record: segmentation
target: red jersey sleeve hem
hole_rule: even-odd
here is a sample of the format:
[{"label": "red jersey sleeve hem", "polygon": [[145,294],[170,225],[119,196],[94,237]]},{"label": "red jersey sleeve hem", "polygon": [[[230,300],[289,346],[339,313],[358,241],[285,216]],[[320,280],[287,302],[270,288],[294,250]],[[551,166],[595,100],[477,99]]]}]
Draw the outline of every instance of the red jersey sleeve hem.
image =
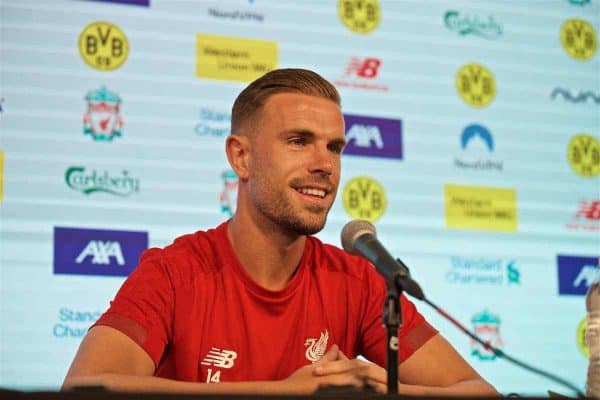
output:
[{"label": "red jersey sleeve hem", "polygon": [[438,333],[438,331],[425,320],[423,319],[420,323],[412,328],[406,335],[401,337],[400,340],[402,341],[401,346],[402,354],[399,354],[400,362],[404,361],[410,357],[410,356]]},{"label": "red jersey sleeve hem", "polygon": [[158,367],[162,354],[161,350],[164,346],[153,343],[152,339],[148,337],[146,328],[134,320],[118,314],[110,313],[106,313],[91,326],[108,326],[117,330],[126,335],[141,347],[151,358],[155,364],[155,368]]}]

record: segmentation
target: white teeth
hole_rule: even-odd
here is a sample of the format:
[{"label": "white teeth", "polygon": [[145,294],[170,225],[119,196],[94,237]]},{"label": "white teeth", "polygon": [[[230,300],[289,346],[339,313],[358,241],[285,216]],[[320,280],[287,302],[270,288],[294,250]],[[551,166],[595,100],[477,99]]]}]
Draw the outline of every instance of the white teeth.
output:
[{"label": "white teeth", "polygon": [[300,193],[309,195],[316,196],[322,198],[324,198],[326,194],[327,193],[323,190],[311,188],[300,188],[298,189],[297,189]]}]

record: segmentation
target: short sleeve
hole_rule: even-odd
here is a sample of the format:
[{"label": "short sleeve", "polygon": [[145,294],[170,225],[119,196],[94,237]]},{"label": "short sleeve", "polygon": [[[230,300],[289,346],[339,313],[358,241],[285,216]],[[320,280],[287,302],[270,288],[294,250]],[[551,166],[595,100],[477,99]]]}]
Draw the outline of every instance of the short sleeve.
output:
[{"label": "short sleeve", "polygon": [[102,325],[109,326],[120,331],[132,339],[146,351],[158,367],[166,345],[170,342],[174,308],[174,301],[173,286],[161,257],[162,249],[150,249],[142,255],[139,265],[125,281],[117,293],[109,308],[96,322],[94,326]]},{"label": "short sleeve", "polygon": [[[365,304],[361,327],[359,349],[359,353],[371,361],[381,366],[385,366],[387,354],[387,332],[383,324],[383,306],[388,291],[384,280],[371,265],[367,270],[366,277],[364,281],[366,295],[364,299]],[[436,329],[432,327],[418,311],[412,302],[403,295],[401,296],[402,324],[399,333],[399,362],[403,362],[430,339],[438,333]]]}]

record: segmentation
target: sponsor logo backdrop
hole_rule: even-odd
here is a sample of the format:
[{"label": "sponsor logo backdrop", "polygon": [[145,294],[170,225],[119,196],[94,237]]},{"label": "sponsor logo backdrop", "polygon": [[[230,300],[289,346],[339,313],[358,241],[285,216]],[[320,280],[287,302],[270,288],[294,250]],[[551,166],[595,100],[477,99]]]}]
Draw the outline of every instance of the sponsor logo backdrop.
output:
[{"label": "sponsor logo backdrop", "polygon": [[[313,2],[252,0],[177,2],[165,0],[1,0],[0,66],[0,386],[21,389],[58,389],[86,329],[103,312],[145,248],[168,245],[176,236],[217,225],[235,213],[238,180],[227,164],[223,149],[230,126],[231,103],[246,83],[272,68],[298,66],[314,69],[336,84],[342,95],[348,140],[339,195],[320,239],[339,246],[339,231],[350,218],[373,220],[383,242],[409,265],[429,296],[503,350],[562,375],[583,388],[586,370],[584,293],[597,276],[600,247],[600,57],[597,50],[600,27],[600,0],[554,0],[541,7],[525,2],[406,1],[386,0]],[[503,392],[545,395],[547,388],[565,393],[565,389],[511,366],[475,344],[420,303],[418,307],[472,365]]]}]

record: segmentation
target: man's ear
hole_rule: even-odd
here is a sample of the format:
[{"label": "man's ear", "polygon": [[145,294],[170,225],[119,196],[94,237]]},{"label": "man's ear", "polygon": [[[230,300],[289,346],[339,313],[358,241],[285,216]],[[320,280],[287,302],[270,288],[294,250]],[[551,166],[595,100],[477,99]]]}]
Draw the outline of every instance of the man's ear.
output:
[{"label": "man's ear", "polygon": [[250,151],[249,153],[250,141],[246,136],[232,134],[227,137],[225,145],[227,157],[230,165],[240,180],[244,180],[248,178],[249,165]]}]

